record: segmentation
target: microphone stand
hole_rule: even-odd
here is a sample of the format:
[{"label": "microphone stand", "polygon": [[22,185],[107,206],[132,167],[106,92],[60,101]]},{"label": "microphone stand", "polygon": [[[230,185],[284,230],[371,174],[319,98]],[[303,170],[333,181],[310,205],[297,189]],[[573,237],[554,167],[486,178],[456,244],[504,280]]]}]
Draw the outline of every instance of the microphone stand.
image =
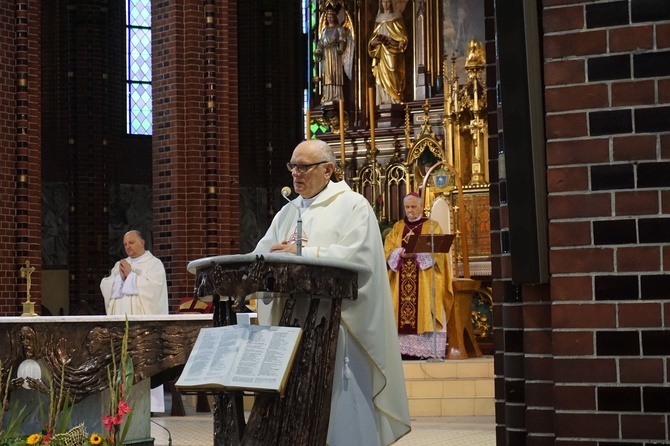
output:
[{"label": "microphone stand", "polygon": [[296,208],[298,212],[297,226],[296,253],[297,257],[302,255],[302,220],[301,211],[300,207],[296,205],[293,201],[288,198],[288,195],[290,195],[290,188],[286,187],[281,189],[281,194],[287,201],[287,202]]},{"label": "microphone stand", "polygon": [[301,256],[302,254],[302,222],[301,211],[299,207],[295,206],[298,210],[297,229],[296,251],[296,256]]},{"label": "microphone stand", "polygon": [[443,362],[445,359],[437,357],[437,334],[436,315],[437,311],[436,294],[436,286],[435,269],[437,265],[435,260],[434,243],[434,230],[433,221],[429,216],[428,222],[430,226],[431,246],[431,257],[433,261],[433,264],[431,268],[431,300],[433,316],[433,357],[428,359],[427,362]]}]

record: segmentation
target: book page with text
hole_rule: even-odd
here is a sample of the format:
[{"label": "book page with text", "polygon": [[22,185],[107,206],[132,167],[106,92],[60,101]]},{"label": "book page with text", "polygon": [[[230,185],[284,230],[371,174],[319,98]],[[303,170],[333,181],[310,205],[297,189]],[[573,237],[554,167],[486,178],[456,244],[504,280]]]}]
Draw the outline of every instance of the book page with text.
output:
[{"label": "book page with text", "polygon": [[176,385],[193,386],[208,384],[226,385],[226,380],[233,366],[234,358],[243,342],[247,326],[233,325],[222,327],[202,328],[184,369]]},{"label": "book page with text", "polygon": [[245,387],[257,389],[268,389],[281,390],[289,371],[288,368],[297,347],[297,342],[301,334],[301,329],[296,327],[278,327],[256,326],[248,326],[249,330],[243,350],[235,361],[228,385],[235,387]]}]

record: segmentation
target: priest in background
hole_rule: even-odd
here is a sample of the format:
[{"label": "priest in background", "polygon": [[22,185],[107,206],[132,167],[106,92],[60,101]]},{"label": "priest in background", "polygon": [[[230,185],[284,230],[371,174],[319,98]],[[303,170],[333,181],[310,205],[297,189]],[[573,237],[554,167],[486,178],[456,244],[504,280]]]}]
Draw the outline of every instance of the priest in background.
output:
[{"label": "priest in background", "polygon": [[[424,359],[430,357],[444,358],[446,351],[446,328],[453,301],[453,292],[451,276],[446,253],[415,253],[407,251],[410,240],[420,234],[442,234],[442,230],[437,222],[423,216],[423,202],[419,194],[412,192],[403,199],[405,218],[397,222],[385,238],[384,248],[389,269],[388,273],[393,297],[393,307],[395,311],[400,350],[405,359]],[[435,291],[435,305],[433,301],[433,284]],[[435,306],[438,310],[433,318],[433,312]]]},{"label": "priest in background", "polygon": [[[145,249],[145,241],[141,233],[136,230],[130,230],[124,236],[123,241],[124,249],[128,257],[120,260],[115,264],[109,276],[102,279],[100,286],[104,298],[107,315],[157,315],[169,313],[166,273],[162,261]],[[151,412],[165,412],[163,385],[151,389]]]}]

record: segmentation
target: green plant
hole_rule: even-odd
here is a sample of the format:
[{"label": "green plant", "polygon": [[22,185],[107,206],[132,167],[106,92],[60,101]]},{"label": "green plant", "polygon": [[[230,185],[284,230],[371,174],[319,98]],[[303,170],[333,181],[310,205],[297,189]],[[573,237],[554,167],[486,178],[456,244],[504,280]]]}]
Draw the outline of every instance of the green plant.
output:
[{"label": "green plant", "polygon": [[[109,414],[102,418],[103,424],[109,432],[109,436],[106,440],[110,443],[117,445],[123,444],[131,422],[133,414],[132,408],[128,406],[127,399],[133,384],[134,374],[134,368],[132,360],[128,355],[128,319],[126,318],[125,330],[122,342],[121,353],[118,366],[114,355],[112,355],[113,360],[112,369],[108,368],[108,377],[111,397]],[[114,346],[112,340],[112,351],[114,351]],[[125,423],[123,417],[127,415]],[[123,429],[120,428],[123,423]]]},{"label": "green plant", "polygon": [[[8,420],[7,427],[3,426],[3,419],[9,407],[9,402],[8,398],[12,372],[11,366],[7,372],[5,382],[0,384],[0,391],[2,403],[0,409],[0,446],[12,446],[25,444],[24,437],[18,434],[20,429],[27,416],[26,409],[26,405],[19,407],[13,406]],[[4,371],[1,359],[0,361],[0,377]]]},{"label": "green plant", "polygon": [[85,427],[81,424],[74,427],[70,427],[74,405],[74,400],[64,386],[65,381],[64,368],[61,369],[60,384],[57,395],[53,380],[48,376],[49,386],[49,401],[46,418],[42,406],[40,406],[40,415],[44,425],[43,430],[39,433],[33,433],[26,440],[25,444],[30,445],[34,445],[38,444],[54,446],[77,445],[81,445],[83,441],[87,439],[87,435]]},{"label": "green plant", "polygon": [[64,386],[65,379],[64,374],[64,366],[61,370],[60,384],[57,399],[52,381],[49,377],[49,407],[48,420],[45,426],[48,432],[51,428],[50,434],[54,435],[65,433],[70,427],[72,413],[74,406],[74,402],[67,391],[65,391]]},{"label": "green plant", "polygon": [[[41,406],[40,411],[44,425],[43,431],[27,436],[18,434],[19,430],[25,419],[25,406],[21,408],[16,416],[11,416],[8,428],[2,431],[2,421],[0,416],[0,446],[48,445],[53,446],[106,446],[123,445],[126,436],[131,422],[133,413],[127,402],[128,395],[132,387],[134,376],[134,369],[132,361],[128,354],[128,321],[127,318],[121,347],[120,358],[117,365],[116,355],[112,354],[112,367],[107,370],[108,374],[110,394],[110,405],[108,414],[102,417],[103,424],[108,431],[108,435],[104,436],[96,433],[89,436],[83,423],[76,426],[70,427],[74,405],[74,401],[64,386],[64,368],[61,372],[61,384],[57,393],[52,380],[49,378],[49,405],[46,417]],[[0,389],[4,390],[2,397],[2,413],[3,417],[8,405],[7,400],[11,374],[11,369],[7,375],[7,382]],[[112,340],[111,345],[112,352],[116,351]]]}]

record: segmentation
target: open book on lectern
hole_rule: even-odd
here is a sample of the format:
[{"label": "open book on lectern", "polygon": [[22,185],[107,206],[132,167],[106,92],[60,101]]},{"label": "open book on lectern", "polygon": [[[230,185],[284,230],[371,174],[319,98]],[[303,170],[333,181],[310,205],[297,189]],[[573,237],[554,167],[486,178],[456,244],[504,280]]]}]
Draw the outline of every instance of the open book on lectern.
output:
[{"label": "open book on lectern", "polygon": [[185,391],[215,391],[238,390],[283,392],[302,334],[301,327],[245,325],[230,325],[218,327],[202,328],[199,334],[182,373],[175,385],[179,389]]},{"label": "open book on lectern", "polygon": [[455,234],[416,234],[411,236],[405,249],[405,253],[446,253],[449,251],[455,237]]}]

